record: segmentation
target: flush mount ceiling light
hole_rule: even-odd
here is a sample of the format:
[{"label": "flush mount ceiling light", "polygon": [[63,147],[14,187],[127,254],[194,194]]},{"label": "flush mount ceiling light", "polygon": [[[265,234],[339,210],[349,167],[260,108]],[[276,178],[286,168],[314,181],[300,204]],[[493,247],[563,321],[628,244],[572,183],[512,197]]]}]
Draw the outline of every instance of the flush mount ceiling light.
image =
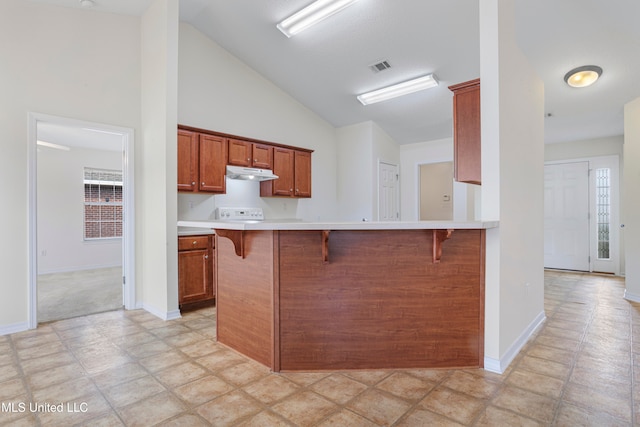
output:
[{"label": "flush mount ceiling light", "polygon": [[429,74],[414,79],[390,86],[362,94],[357,96],[357,99],[364,105],[372,104],[419,91],[431,88],[438,86],[438,82],[436,76],[433,74]]},{"label": "flush mount ceiling light", "polygon": [[277,28],[288,37],[290,37],[299,32],[336,13],[356,2],[358,0],[318,0],[277,24]]},{"label": "flush mount ceiling light", "polygon": [[592,65],[588,65],[575,68],[568,72],[564,77],[565,82],[572,87],[586,87],[591,85],[596,82],[602,73],[602,68],[598,66]]},{"label": "flush mount ceiling light", "polygon": [[85,8],[89,8],[93,7],[95,3],[94,2],[93,0],[80,0],[80,3],[81,7]]}]

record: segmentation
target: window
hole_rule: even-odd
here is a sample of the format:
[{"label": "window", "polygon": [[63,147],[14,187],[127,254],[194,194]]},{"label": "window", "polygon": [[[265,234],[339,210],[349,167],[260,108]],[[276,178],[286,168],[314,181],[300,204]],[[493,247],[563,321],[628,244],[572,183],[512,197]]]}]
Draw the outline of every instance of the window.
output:
[{"label": "window", "polygon": [[84,168],[84,240],[116,238],[122,237],[123,201],[123,186],[122,171],[90,168]]},{"label": "window", "polygon": [[610,259],[610,211],[611,207],[610,196],[610,168],[598,168],[596,171],[596,198],[597,220],[597,231],[598,249],[598,259]]}]

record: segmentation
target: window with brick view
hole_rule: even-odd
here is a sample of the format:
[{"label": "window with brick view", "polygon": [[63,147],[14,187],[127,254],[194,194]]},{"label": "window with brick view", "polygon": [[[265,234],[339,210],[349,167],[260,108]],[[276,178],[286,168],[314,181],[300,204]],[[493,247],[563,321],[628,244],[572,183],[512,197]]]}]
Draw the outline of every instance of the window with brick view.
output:
[{"label": "window with brick view", "polygon": [[123,199],[123,188],[122,171],[90,168],[84,168],[84,236],[85,240],[118,238],[122,237]]}]

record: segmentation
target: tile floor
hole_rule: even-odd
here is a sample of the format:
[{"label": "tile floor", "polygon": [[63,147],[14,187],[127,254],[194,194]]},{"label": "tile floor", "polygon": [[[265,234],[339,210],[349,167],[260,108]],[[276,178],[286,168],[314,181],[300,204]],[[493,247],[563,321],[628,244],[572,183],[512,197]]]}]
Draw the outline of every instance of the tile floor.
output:
[{"label": "tile floor", "polygon": [[185,314],[182,319],[166,323],[143,311],[116,311],[42,324],[38,329],[0,337],[0,425],[68,426],[73,425],[102,426],[407,426],[531,426],[546,425],[569,426],[621,426],[640,425],[640,345],[640,305],[623,300],[624,282],[622,278],[548,271],[545,275],[547,321],[502,376],[482,370],[390,370],[314,373],[270,373],[266,368],[215,343],[215,308]]}]

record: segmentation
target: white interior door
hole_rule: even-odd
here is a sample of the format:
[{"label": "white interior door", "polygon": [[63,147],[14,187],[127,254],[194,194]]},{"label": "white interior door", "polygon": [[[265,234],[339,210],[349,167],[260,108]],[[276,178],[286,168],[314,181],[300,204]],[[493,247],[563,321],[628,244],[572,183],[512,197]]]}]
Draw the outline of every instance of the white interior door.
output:
[{"label": "white interior door", "polygon": [[589,194],[589,162],[580,162],[545,165],[544,218],[544,265],[548,268],[552,268],[585,271],[590,271]]},{"label": "white interior door", "polygon": [[399,191],[398,186],[399,178],[397,165],[380,162],[378,177],[379,175],[378,214],[378,219],[381,221],[399,221],[398,196]]}]

